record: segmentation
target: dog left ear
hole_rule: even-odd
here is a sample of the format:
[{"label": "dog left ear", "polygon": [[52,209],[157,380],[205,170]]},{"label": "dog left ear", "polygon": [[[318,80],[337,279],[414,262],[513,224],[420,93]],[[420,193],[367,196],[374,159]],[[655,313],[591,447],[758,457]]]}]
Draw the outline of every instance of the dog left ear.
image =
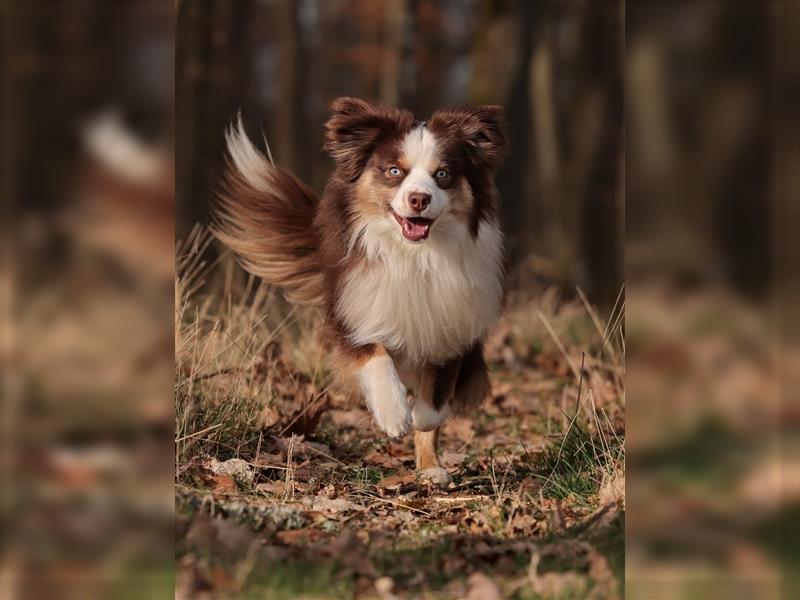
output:
[{"label": "dog left ear", "polygon": [[441,111],[434,113],[428,125],[434,131],[439,130],[447,136],[458,136],[464,140],[468,157],[475,165],[496,169],[501,165],[505,157],[508,145],[505,130],[504,108],[500,106],[490,105],[476,107]]},{"label": "dog left ear", "polygon": [[410,127],[414,117],[406,111],[373,105],[360,99],[349,97],[335,99],[331,106],[331,116],[325,126],[324,148],[336,162],[339,171],[346,180],[353,181],[359,177],[372,152],[379,143],[386,138],[399,135]]}]

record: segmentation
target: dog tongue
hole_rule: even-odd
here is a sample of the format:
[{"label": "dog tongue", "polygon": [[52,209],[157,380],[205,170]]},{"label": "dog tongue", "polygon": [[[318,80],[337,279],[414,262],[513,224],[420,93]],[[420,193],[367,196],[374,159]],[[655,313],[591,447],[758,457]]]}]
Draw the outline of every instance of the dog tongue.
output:
[{"label": "dog tongue", "polygon": [[430,226],[430,221],[426,219],[413,220],[409,219],[404,219],[402,223],[402,231],[404,236],[411,241],[418,241],[427,237]]}]

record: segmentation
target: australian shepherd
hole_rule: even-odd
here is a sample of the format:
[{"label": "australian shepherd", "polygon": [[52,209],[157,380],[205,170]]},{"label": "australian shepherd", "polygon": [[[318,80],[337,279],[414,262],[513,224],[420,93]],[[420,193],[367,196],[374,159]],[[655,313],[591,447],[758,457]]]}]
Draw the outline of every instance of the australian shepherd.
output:
[{"label": "australian shepherd", "polygon": [[372,105],[355,97],[335,99],[325,128],[324,147],[336,165],[321,198],[285,169],[275,166],[252,145],[241,124],[227,132],[229,167],[214,226],[215,235],[239,256],[245,269],[284,290],[291,302],[322,305],[326,316],[324,339],[330,350],[331,367],[339,384],[362,396],[377,426],[393,439],[413,429],[417,469],[434,483],[447,484],[450,475],[440,466],[436,448],[439,426],[451,415],[479,406],[490,388],[481,340],[499,317],[503,298],[503,238],[498,219],[499,196],[493,180],[506,150],[502,107],[490,106],[437,111],[426,121],[419,121],[408,111]]}]

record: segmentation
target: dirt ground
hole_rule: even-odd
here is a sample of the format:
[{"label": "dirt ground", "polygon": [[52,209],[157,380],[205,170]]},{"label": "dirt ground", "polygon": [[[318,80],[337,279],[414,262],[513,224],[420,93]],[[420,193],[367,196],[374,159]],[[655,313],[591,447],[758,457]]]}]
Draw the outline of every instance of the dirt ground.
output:
[{"label": "dirt ground", "polygon": [[620,598],[624,566],[624,424],[622,294],[609,319],[602,320],[581,293],[568,302],[553,291],[512,295],[502,321],[486,344],[492,375],[492,393],[478,413],[452,419],[443,428],[440,442],[442,461],[454,480],[446,489],[416,479],[411,436],[389,441],[373,424],[365,408],[329,389],[323,350],[315,340],[319,314],[286,306],[278,293],[243,279],[232,264],[208,267],[200,260],[205,243],[200,236],[183,249],[176,331],[176,486],[178,597],[305,598]]}]

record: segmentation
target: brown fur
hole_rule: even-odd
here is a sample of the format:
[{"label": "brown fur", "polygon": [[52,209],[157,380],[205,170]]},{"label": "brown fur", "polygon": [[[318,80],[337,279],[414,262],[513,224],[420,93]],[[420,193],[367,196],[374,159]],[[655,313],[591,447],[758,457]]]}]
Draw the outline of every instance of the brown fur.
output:
[{"label": "brown fur", "polygon": [[414,431],[415,458],[416,468],[422,470],[434,467],[442,467],[438,457],[438,448],[439,428],[429,431]]},{"label": "brown fur", "polygon": [[499,207],[499,195],[494,184],[494,175],[504,158],[508,147],[502,106],[481,106],[483,107],[444,110],[435,112],[426,126],[440,139],[448,140],[450,145],[443,153],[454,157],[452,169],[457,174],[463,175],[472,190],[474,198],[474,207],[470,223],[473,235],[477,234],[478,225],[481,219],[496,215]]},{"label": "brown fur", "polygon": [[431,399],[432,404],[437,410],[448,402],[454,413],[462,414],[479,406],[488,394],[490,387],[488,375],[488,368],[483,357],[482,345],[478,342],[474,347],[464,354],[447,362],[443,366],[434,367],[434,381]]},{"label": "brown fur", "polygon": [[379,106],[375,106],[356,98],[344,97],[333,101],[331,108],[332,115],[325,126],[324,147],[337,164],[336,175],[347,181],[353,182],[360,174],[371,155],[378,145],[397,140],[415,124],[414,116],[407,111]]},{"label": "brown fur", "polygon": [[320,304],[325,296],[324,283],[319,260],[319,240],[311,226],[318,204],[315,194],[304,184],[288,171],[265,164],[263,168],[263,176],[274,193],[253,189],[235,168],[229,167],[225,187],[218,204],[212,231],[216,237],[239,256],[242,266],[248,271],[270,283],[283,288],[289,300],[298,304]]},{"label": "brown fur", "polygon": [[[323,339],[330,350],[330,364],[338,382],[351,393],[358,393],[357,373],[370,359],[388,352],[381,344],[353,345],[347,341],[348,331],[336,318],[335,308],[339,286],[344,276],[364,259],[359,247],[347,252],[355,221],[361,215],[385,212],[399,182],[386,171],[391,164],[407,170],[397,144],[419,122],[407,111],[371,105],[355,98],[340,98],[331,105],[331,116],[325,126],[324,147],[336,163],[321,200],[290,173],[264,161],[258,168],[258,177],[266,183],[257,189],[231,165],[213,229],[218,238],[240,256],[244,268],[269,282],[284,288],[291,302],[324,305],[327,315]],[[439,187],[449,190],[451,210],[467,224],[475,237],[482,219],[497,219],[499,197],[494,186],[494,175],[507,148],[500,107],[436,111],[426,126],[444,145],[443,153],[449,174]],[[447,403],[459,414],[479,405],[489,391],[489,377],[480,341],[471,348],[445,364],[404,364],[402,356],[392,356],[404,381],[420,399],[438,409]],[[439,465],[436,450],[437,430],[415,433],[418,469]]]}]

